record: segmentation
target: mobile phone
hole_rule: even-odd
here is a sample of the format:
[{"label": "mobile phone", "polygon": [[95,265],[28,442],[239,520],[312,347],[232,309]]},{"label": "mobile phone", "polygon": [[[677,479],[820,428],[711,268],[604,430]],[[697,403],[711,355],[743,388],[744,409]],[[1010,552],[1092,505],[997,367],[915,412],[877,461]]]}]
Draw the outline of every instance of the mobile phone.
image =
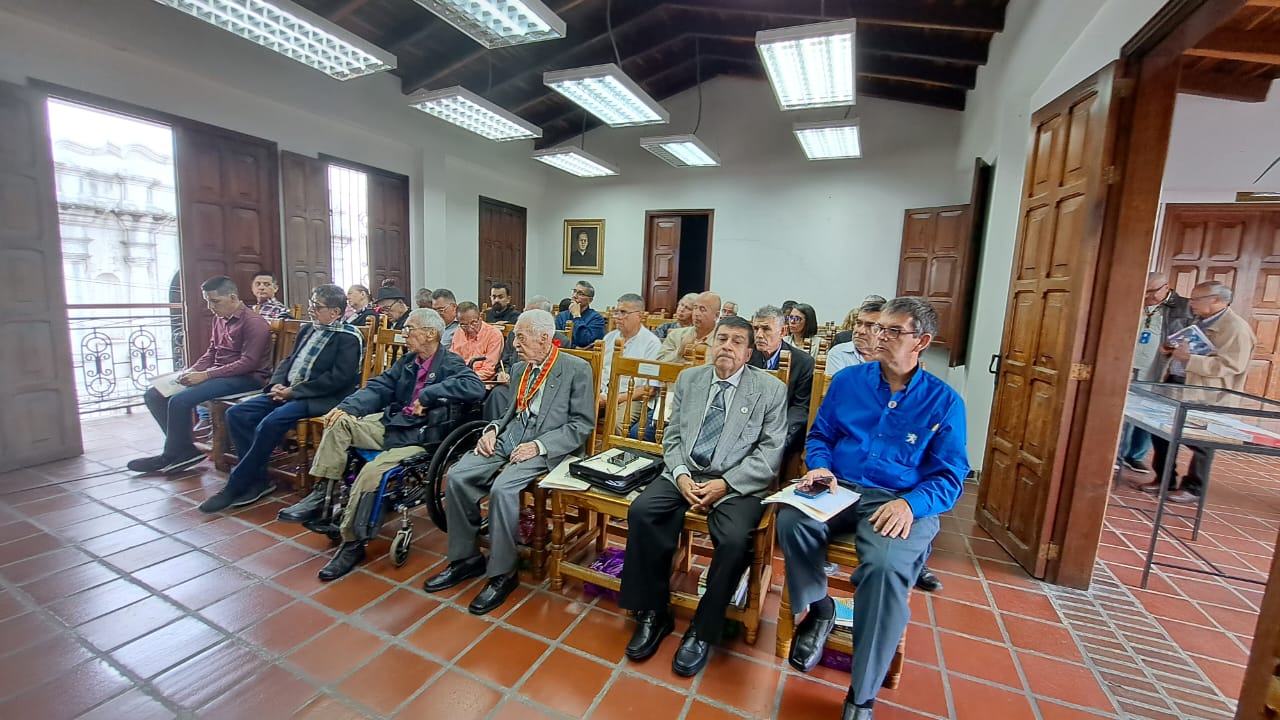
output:
[{"label": "mobile phone", "polygon": [[625,451],[623,451],[618,453],[609,459],[608,462],[617,466],[624,466],[635,460],[637,456],[632,453]]},{"label": "mobile phone", "polygon": [[807,492],[801,489],[797,486],[795,493],[798,496],[811,499],[816,498],[830,490],[829,486],[825,485],[814,488]]}]

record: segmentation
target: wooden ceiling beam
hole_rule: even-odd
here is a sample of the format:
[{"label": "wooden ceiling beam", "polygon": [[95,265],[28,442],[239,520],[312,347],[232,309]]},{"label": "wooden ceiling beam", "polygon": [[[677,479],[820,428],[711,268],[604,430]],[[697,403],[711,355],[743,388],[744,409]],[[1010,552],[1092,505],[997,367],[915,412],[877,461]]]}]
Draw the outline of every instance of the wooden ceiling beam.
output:
[{"label": "wooden ceiling beam", "polygon": [[1004,9],[952,3],[907,3],[900,0],[833,0],[827,3],[819,0],[677,0],[670,7],[713,11],[728,14],[773,18],[787,21],[794,20],[800,23],[811,23],[854,17],[861,23],[891,25],[941,30],[994,33],[1004,30]]},{"label": "wooden ceiling beam", "polygon": [[1280,31],[1219,29],[1211,33],[1196,45],[1185,52],[1186,55],[1276,65],[1280,65]]},{"label": "wooden ceiling beam", "polygon": [[330,22],[339,23],[354,12],[367,4],[371,0],[348,0],[339,6],[325,16]]},{"label": "wooden ceiling beam", "polygon": [[1263,7],[1280,8],[1280,0],[1246,0],[1246,5],[1249,6]]},{"label": "wooden ceiling beam", "polygon": [[1179,93],[1251,103],[1265,102],[1272,84],[1272,78],[1261,76],[1245,76],[1199,69],[1183,68],[1179,77]]}]

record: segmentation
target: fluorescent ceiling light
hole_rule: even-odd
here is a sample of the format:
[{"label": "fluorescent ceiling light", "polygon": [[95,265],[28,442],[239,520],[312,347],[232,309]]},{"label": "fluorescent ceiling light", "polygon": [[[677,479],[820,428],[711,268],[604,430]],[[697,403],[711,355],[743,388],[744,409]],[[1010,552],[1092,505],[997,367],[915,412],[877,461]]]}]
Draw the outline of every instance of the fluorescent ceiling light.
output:
[{"label": "fluorescent ceiling light", "polygon": [[699,167],[720,166],[719,158],[703,143],[695,135],[689,135],[641,138],[640,143],[643,148],[675,167]]},{"label": "fluorescent ceiling light", "polygon": [[615,64],[602,65],[544,73],[544,83],[612,127],[621,127],[669,122],[669,113],[646,93]]},{"label": "fluorescent ceiling light", "polygon": [[854,57],[856,20],[850,19],[757,32],[756,45],[770,81],[782,110],[855,105],[855,62]]},{"label": "fluorescent ceiling light", "polygon": [[566,25],[562,19],[538,0],[414,0],[420,5],[438,16],[485,47],[490,49],[565,37]]},{"label": "fluorescent ceiling light", "polygon": [[392,54],[287,0],[154,0],[159,3],[176,9],[325,73],[340,81],[396,68],[396,59]]},{"label": "fluorescent ceiling light", "polygon": [[581,149],[569,147],[538,151],[531,155],[534,159],[571,174],[581,177],[600,177],[618,174],[618,167],[592,156]]},{"label": "fluorescent ceiling light", "polygon": [[820,122],[795,124],[793,131],[804,150],[809,160],[861,158],[859,126],[857,119]]},{"label": "fluorescent ceiling light", "polygon": [[414,93],[410,97],[410,106],[491,140],[506,141],[542,137],[541,129],[459,85],[446,89]]}]

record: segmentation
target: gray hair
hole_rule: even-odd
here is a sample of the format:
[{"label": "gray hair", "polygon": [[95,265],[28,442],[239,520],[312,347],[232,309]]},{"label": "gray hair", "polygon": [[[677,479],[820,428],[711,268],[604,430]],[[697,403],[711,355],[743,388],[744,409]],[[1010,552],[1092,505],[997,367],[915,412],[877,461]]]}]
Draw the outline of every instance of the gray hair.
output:
[{"label": "gray hair", "polygon": [[311,293],[317,300],[327,308],[336,309],[344,309],[347,304],[346,293],[339,286],[332,284],[323,284],[314,288]]},{"label": "gray hair", "polygon": [[419,288],[415,294],[415,303],[420,305],[424,303],[429,304],[431,299],[431,290],[427,288]]},{"label": "gray hair", "polygon": [[1216,296],[1229,306],[1233,299],[1233,293],[1231,289],[1223,283],[1215,281],[1208,281],[1210,282],[1201,283],[1196,286],[1198,288],[1203,288],[1207,294]]},{"label": "gray hair", "polygon": [[885,305],[888,301],[881,296],[873,295],[867,297],[857,309],[857,313],[878,313],[883,311]]},{"label": "gray hair", "polygon": [[620,306],[623,303],[636,304],[640,305],[640,309],[644,309],[644,299],[639,294],[633,293],[626,293],[618,297],[617,302]]},{"label": "gray hair", "polygon": [[436,331],[437,336],[442,336],[445,330],[445,324],[438,312],[430,308],[419,308],[411,311],[405,319],[405,323],[412,321],[426,329],[432,329]]},{"label": "gray hair", "polygon": [[883,315],[909,315],[913,322],[913,330],[920,334],[936,335],[938,328],[938,316],[932,305],[923,299],[915,297],[898,297],[886,302],[882,310]]},{"label": "gray hair", "polygon": [[460,315],[469,311],[480,311],[476,303],[469,301],[464,301],[457,304],[457,313]]},{"label": "gray hair", "polygon": [[552,303],[547,297],[540,295],[536,295],[528,299],[526,306],[536,306],[536,309],[540,309],[546,312],[550,313],[552,308]]},{"label": "gray hair", "polygon": [[537,309],[532,310],[527,310],[521,313],[517,321],[517,326],[523,325],[539,336],[545,336],[550,337],[554,335],[555,331],[555,320],[551,313],[545,310]]},{"label": "gray hair", "polygon": [[753,315],[752,319],[768,319],[776,322],[784,317],[784,312],[776,306],[770,305],[766,305],[759,308]]},{"label": "gray hair", "polygon": [[446,288],[440,288],[432,292],[431,296],[432,300],[444,300],[450,303],[457,303],[456,298],[453,292]]},{"label": "gray hair", "polygon": [[691,292],[686,294],[679,299],[677,303],[683,303],[691,307],[696,303],[699,293],[695,293]]},{"label": "gray hair", "polygon": [[584,289],[585,293],[589,298],[594,299],[595,295],[595,288],[590,282],[583,280],[576,283],[575,287],[580,287]]}]

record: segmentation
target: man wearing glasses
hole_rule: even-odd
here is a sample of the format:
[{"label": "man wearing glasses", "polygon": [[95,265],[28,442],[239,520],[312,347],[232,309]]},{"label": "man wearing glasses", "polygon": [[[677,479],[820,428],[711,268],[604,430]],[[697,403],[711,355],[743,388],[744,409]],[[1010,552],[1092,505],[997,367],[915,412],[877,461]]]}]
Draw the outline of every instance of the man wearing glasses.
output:
[{"label": "man wearing glasses", "polygon": [[445,328],[440,341],[443,348],[447,350],[451,348],[454,335],[459,327],[458,316],[458,305],[454,294],[450,289],[443,288],[432,291],[431,300],[431,306],[439,315],[445,324]]},{"label": "man wearing glasses", "polygon": [[966,451],[966,425],[963,400],[952,388],[920,367],[919,358],[937,332],[938,318],[930,304],[918,298],[897,298],[887,303],[872,330],[877,362],[858,365],[836,374],[820,406],[806,443],[806,464],[811,468],[800,484],[801,491],[859,492],[860,500],[823,524],[796,509],[781,505],[777,516],[778,538],[785,560],[786,580],[794,610],[806,613],[793,641],[789,663],[804,673],[816,666],[834,624],[834,601],[828,596],[824,560],[830,537],[853,532],[860,562],[851,579],[856,584],[851,685],[844,709],[844,720],[871,720],[874,701],[909,619],[908,592],[923,565],[931,542],[939,528],[939,515],[955,506],[970,468]]},{"label": "man wearing glasses", "polygon": [[[661,341],[644,325],[645,313],[644,300],[639,294],[628,293],[619,297],[613,315],[616,329],[605,335],[602,371],[598,392],[597,408],[603,408],[607,398],[614,351],[621,348],[623,358],[655,360],[661,349]],[[619,396],[619,403],[630,403],[628,408],[618,414],[619,432],[638,419],[648,394],[646,386],[632,387],[630,391]]]},{"label": "man wearing glasses", "polygon": [[363,352],[363,335],[342,320],[348,297],[338,285],[326,284],[313,289],[309,307],[313,323],[300,327],[291,355],[277,365],[262,394],[235,404],[226,413],[227,431],[239,458],[223,488],[200,505],[199,509],[207,513],[219,512],[229,507],[247,506],[270,494],[276,488],[267,477],[267,464],[274,449],[300,420],[325,415],[358,386]]},{"label": "man wearing glasses", "polygon": [[581,281],[575,285],[571,295],[572,301],[568,309],[558,314],[555,319],[556,330],[563,330],[569,321],[573,322],[571,343],[574,348],[588,348],[597,340],[603,339],[606,325],[604,317],[589,306],[595,295],[595,288],[588,281]]},{"label": "man wearing glasses", "polygon": [[462,331],[461,335],[456,333],[449,349],[460,357],[469,365],[474,358],[483,358],[474,365],[473,369],[481,380],[487,382],[493,380],[503,353],[504,339],[502,333],[496,328],[482,321],[478,306],[470,300],[457,304],[458,325]]},{"label": "man wearing glasses", "polygon": [[390,328],[398,330],[403,328],[410,309],[403,293],[400,289],[393,286],[385,286],[379,288],[374,304],[375,309],[379,314],[388,318]]}]

